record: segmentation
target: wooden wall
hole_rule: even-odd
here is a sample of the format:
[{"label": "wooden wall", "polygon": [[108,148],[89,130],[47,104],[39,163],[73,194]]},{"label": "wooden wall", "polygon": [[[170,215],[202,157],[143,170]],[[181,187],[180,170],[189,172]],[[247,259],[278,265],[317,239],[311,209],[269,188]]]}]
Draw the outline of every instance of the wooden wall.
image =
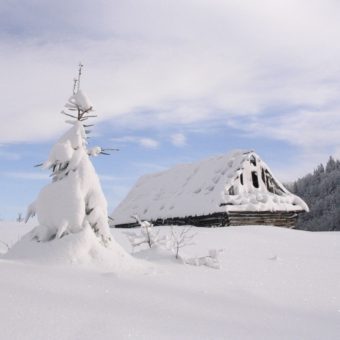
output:
[{"label": "wooden wall", "polygon": [[[271,225],[290,228],[294,227],[299,212],[291,212],[279,211],[273,212],[267,211],[263,212],[239,211],[237,212],[230,212],[216,213],[203,216],[194,216],[153,220],[151,221],[155,226],[168,225],[191,225],[199,227],[220,227],[227,226],[250,225]],[[128,228],[137,227],[139,223],[130,223],[115,225],[116,228]]]}]

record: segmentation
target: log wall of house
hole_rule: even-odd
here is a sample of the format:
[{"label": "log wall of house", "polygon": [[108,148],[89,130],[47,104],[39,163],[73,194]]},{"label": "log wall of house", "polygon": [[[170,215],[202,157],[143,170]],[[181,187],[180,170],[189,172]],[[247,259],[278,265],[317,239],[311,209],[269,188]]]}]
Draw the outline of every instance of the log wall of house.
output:
[{"label": "log wall of house", "polygon": [[246,225],[271,225],[283,227],[287,227],[292,228],[295,224],[298,216],[298,212],[286,212],[280,211],[276,212],[272,212],[266,211],[268,212],[229,212],[228,216],[229,220],[229,224],[227,224],[231,226]]},{"label": "log wall of house", "polygon": [[[240,211],[236,212],[228,212],[216,213],[203,216],[193,216],[177,218],[158,219],[149,221],[156,226],[167,225],[191,225],[199,227],[220,227],[229,226],[252,225],[271,225],[291,228],[295,225],[299,212],[288,212],[282,211],[272,212],[268,211],[262,212],[247,212]],[[131,223],[121,224],[114,226],[117,228],[131,228],[139,226],[139,224],[135,222]]]}]

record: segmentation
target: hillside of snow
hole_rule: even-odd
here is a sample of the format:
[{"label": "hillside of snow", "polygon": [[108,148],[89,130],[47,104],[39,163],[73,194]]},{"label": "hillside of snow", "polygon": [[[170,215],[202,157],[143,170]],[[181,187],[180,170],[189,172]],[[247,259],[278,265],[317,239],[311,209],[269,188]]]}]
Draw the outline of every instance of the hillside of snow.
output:
[{"label": "hillside of snow", "polygon": [[[206,255],[211,248],[223,249],[220,270],[181,264],[173,258],[160,253],[146,250],[133,254],[138,264],[126,270],[87,264],[78,265],[69,260],[67,251],[60,251],[67,257],[57,263],[51,258],[38,258],[46,254],[45,243],[38,253],[6,258],[7,244],[10,248],[34,225],[0,222],[0,274],[0,339],[59,339],[281,339],[338,339],[340,332],[340,233],[312,233],[281,228],[260,226],[217,228],[196,228],[195,245],[182,249],[187,256]],[[126,230],[112,229],[113,237],[128,251],[132,251],[126,236]],[[162,227],[161,234],[169,233],[169,228]],[[88,238],[77,240],[88,244]],[[52,249],[56,254],[61,249]]]}]

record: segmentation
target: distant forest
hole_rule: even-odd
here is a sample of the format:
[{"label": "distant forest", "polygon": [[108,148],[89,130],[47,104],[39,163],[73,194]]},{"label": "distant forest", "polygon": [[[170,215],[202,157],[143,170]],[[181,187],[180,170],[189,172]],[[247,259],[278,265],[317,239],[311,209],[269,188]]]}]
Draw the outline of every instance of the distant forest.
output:
[{"label": "distant forest", "polygon": [[326,165],[321,164],[314,170],[313,174],[309,174],[299,179],[288,186],[290,191],[302,198],[308,205],[310,209],[309,213],[300,214],[297,222],[296,229],[315,231],[340,231],[340,161],[330,157]]}]

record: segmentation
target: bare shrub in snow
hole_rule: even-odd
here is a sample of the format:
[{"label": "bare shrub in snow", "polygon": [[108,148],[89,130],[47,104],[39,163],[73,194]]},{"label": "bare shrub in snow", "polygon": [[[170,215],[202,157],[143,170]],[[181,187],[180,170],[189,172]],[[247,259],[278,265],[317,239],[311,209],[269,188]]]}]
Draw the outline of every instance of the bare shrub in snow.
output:
[{"label": "bare shrub in snow", "polygon": [[147,221],[144,221],[140,220],[139,216],[136,215],[132,216],[139,224],[141,228],[140,227],[140,232],[132,232],[126,233],[130,243],[133,248],[146,244],[151,248],[155,245],[161,241],[159,237],[159,230],[155,231],[153,224]]},{"label": "bare shrub in snow", "polygon": [[175,254],[176,259],[180,258],[179,257],[179,250],[187,246],[194,245],[192,241],[194,237],[195,237],[197,233],[192,233],[192,226],[190,226],[186,228],[175,228],[173,225],[171,228],[170,240],[169,238],[168,244],[170,248]]},{"label": "bare shrub in snow", "polygon": [[91,125],[84,124],[88,119],[94,117],[92,104],[80,88],[80,78],[82,65],[80,65],[78,77],[74,82],[73,94],[65,105],[66,111],[61,112],[72,120],[65,121],[73,126],[53,145],[47,160],[39,165],[51,171],[52,182],[43,188],[36,199],[28,209],[26,221],[32,216],[37,215],[39,226],[35,229],[33,237],[39,241],[46,241],[83,230],[89,225],[104,245],[108,245],[111,240],[111,236],[107,218],[107,203],[101,188],[100,181],[89,157],[107,153],[101,147],[87,148],[87,134],[91,131],[87,130]]},{"label": "bare shrub in snow", "polygon": [[203,265],[211,268],[218,269],[220,268],[219,256],[222,250],[213,249],[209,250],[209,255],[200,257],[188,258],[183,257],[179,255],[179,250],[187,246],[194,245],[193,239],[198,233],[192,233],[192,226],[184,228],[175,228],[172,226],[169,240],[168,245],[175,254],[176,259],[181,258],[183,262],[190,265],[201,266]]},{"label": "bare shrub in snow", "polygon": [[175,255],[175,259],[180,259],[182,263],[197,266],[207,266],[216,269],[220,268],[219,256],[222,250],[213,249],[209,250],[209,255],[200,257],[188,258],[180,254],[180,250],[185,247],[196,244],[192,241],[197,234],[197,233],[192,232],[193,226],[183,227],[177,227],[171,226],[170,233],[161,237],[159,236],[160,230],[155,231],[153,224],[148,221],[142,221],[137,215],[133,216],[140,225],[140,230],[131,232],[131,231],[125,233],[134,251],[137,246],[146,245],[151,249],[159,249],[168,252],[170,258],[170,252]]}]

